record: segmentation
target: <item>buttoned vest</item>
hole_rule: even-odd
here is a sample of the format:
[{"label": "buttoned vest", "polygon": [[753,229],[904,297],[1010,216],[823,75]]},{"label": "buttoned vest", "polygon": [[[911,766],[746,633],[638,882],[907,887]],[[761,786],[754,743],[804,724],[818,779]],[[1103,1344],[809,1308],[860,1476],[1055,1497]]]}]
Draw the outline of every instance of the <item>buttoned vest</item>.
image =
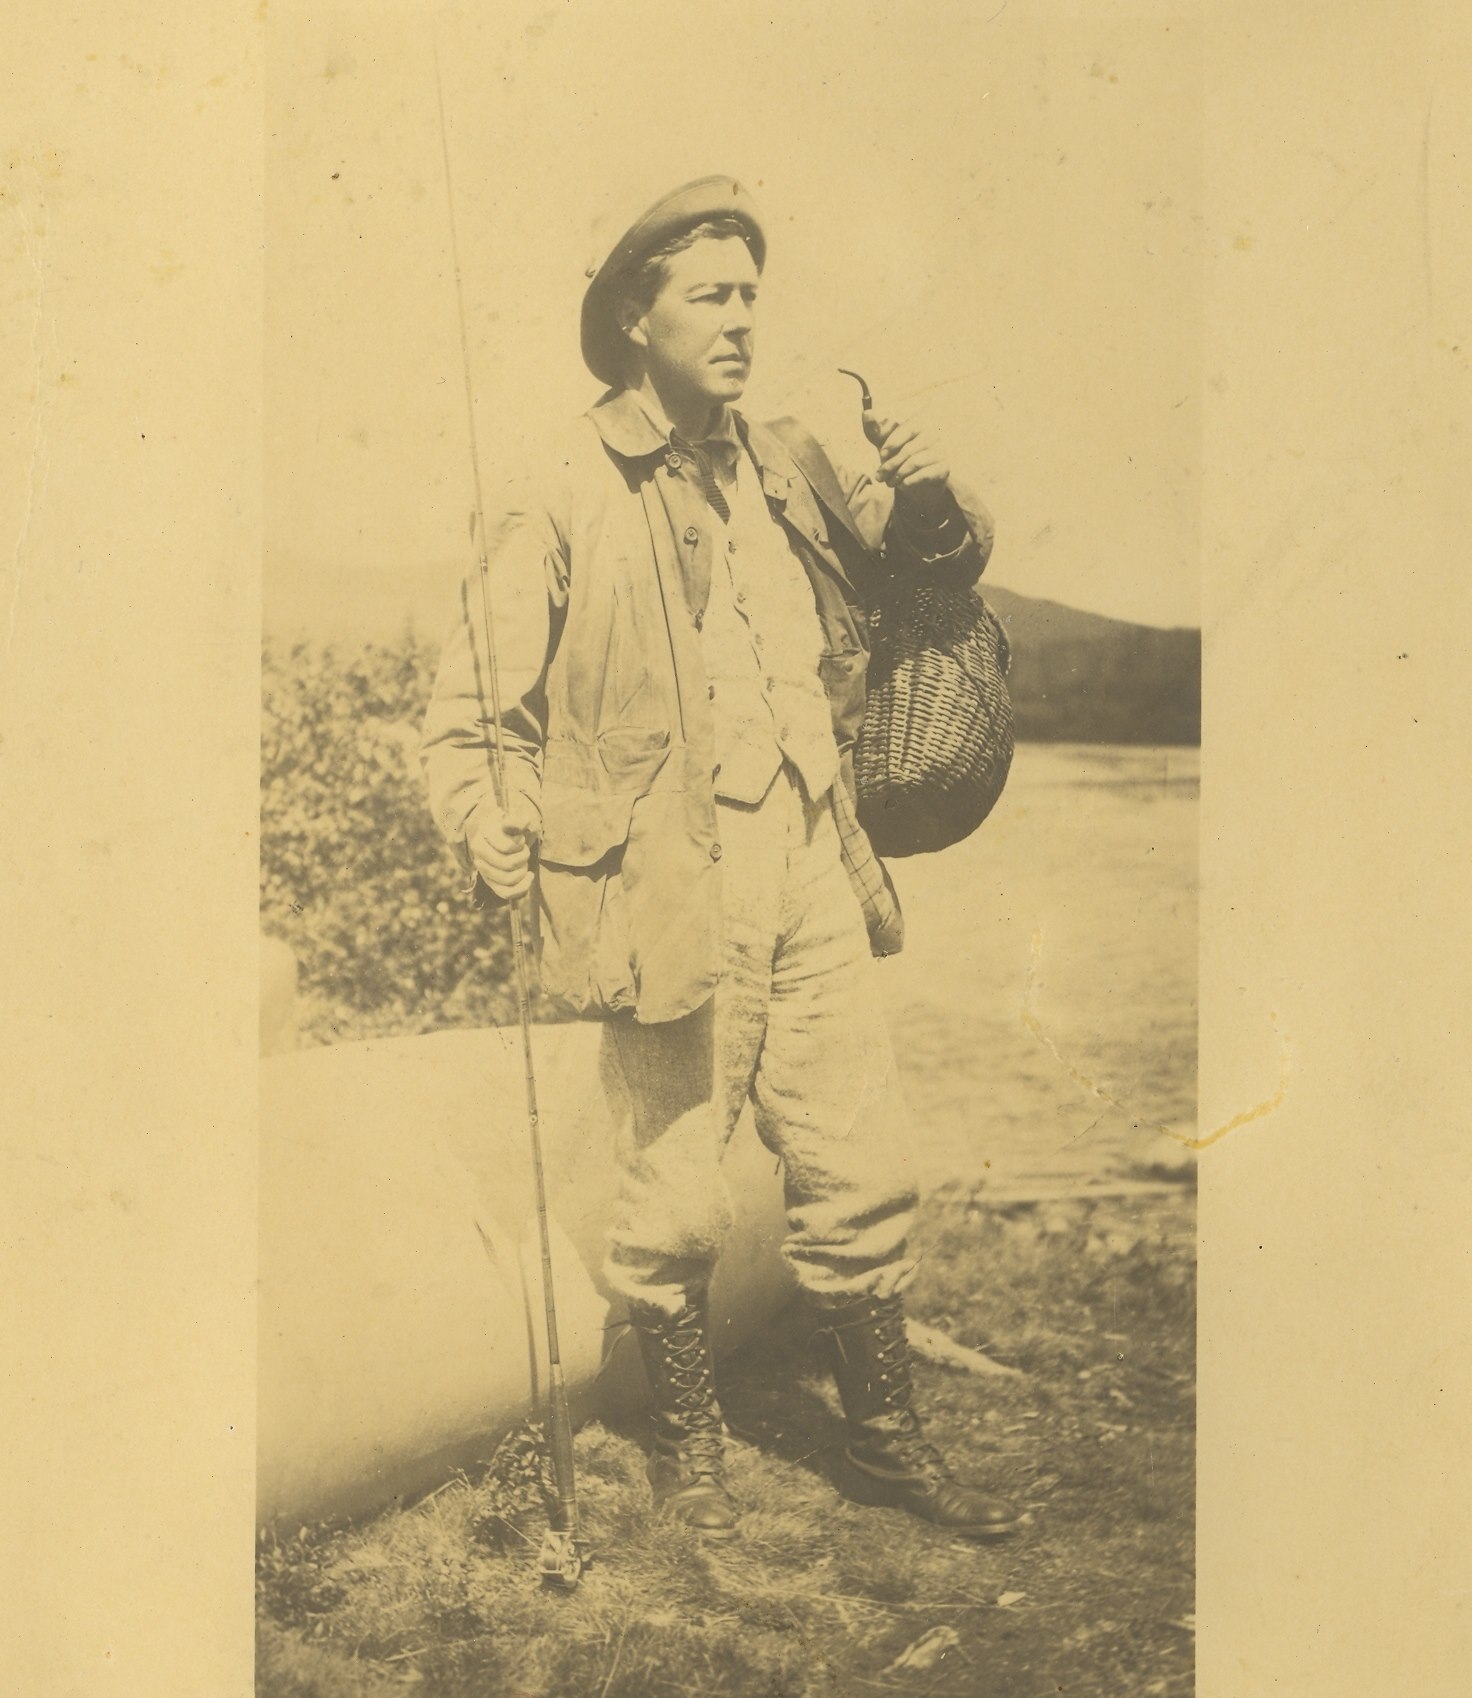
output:
[{"label": "buttoned vest", "polygon": [[761,800],[785,757],[796,771],[809,798],[819,799],[838,778],[838,756],[828,698],[820,677],[822,631],[808,575],[767,506],[757,468],[744,451],[735,456],[735,477],[723,487],[730,514],[716,534],[710,592],[702,628],[702,650],[714,719],[716,762],[713,783],[718,798],[748,803]]}]

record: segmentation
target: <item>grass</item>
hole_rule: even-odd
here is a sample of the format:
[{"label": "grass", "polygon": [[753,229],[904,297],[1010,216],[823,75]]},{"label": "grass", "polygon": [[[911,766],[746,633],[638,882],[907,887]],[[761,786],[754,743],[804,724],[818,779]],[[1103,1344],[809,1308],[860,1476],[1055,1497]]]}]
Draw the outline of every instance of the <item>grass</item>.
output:
[{"label": "grass", "polygon": [[[733,1490],[745,1507],[740,1541],[715,1548],[651,1512],[638,1430],[587,1425],[576,1438],[581,1500],[596,1562],[573,1594],[543,1591],[533,1569],[544,1514],[537,1447],[526,1430],[510,1435],[476,1475],[454,1478],[427,1500],[360,1525],[264,1539],[258,1554],[259,1698],[369,1698],[412,1691],[438,1698],[846,1698],[880,1692],[1020,1698],[1066,1693],[1174,1698],[1192,1688],[1195,1202],[1189,1192],[996,1209],[954,1186],[927,1204],[911,1312],[1024,1371],[1018,1378],[973,1377],[919,1364],[916,1371],[930,1430],[960,1472],[993,1484],[1026,1506],[1027,1522],[1012,1540],[987,1547],[949,1539],[904,1514],[849,1506],[831,1491],[823,1465],[841,1430],[832,1393],[809,1350],[799,1312],[789,1311],[721,1372]],[[953,1630],[954,1647],[929,1669],[890,1669],[905,1648],[938,1625]]]}]

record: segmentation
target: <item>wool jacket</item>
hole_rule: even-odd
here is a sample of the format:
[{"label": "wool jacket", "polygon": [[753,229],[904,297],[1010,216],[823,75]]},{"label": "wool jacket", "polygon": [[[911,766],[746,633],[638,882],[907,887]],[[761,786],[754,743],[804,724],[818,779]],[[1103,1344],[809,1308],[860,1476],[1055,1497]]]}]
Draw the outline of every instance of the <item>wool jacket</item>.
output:
[{"label": "wool jacket", "polygon": [[[719,969],[721,847],[713,785],[714,722],[700,639],[711,585],[716,523],[692,453],[655,424],[634,393],[610,393],[574,424],[545,464],[544,475],[509,503],[486,542],[508,786],[526,798],[540,823],[534,918],[543,992],[568,1013],[662,1023],[695,1011],[715,990]],[[867,647],[865,597],[878,568],[944,572],[974,583],[991,552],[992,521],[975,497],[953,481],[954,512],[933,532],[907,525],[890,489],[869,475],[830,477],[805,454],[806,476],[777,430],[734,414],[735,427],[757,468],[769,510],[807,572],[822,633],[821,671],[840,757],[840,784],[852,802],[852,755],[863,714]],[[435,820],[483,899],[464,837],[476,808],[495,809],[490,671],[477,570],[469,573],[445,644],[423,731],[421,754]],[[898,937],[873,935],[876,950],[892,952]]]}]

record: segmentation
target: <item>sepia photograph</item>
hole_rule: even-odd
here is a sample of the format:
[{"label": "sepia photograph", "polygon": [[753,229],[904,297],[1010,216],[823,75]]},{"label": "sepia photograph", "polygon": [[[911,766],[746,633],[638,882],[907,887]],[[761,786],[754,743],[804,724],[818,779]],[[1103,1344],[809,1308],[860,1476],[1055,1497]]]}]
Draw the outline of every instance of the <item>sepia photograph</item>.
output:
[{"label": "sepia photograph", "polygon": [[273,20],[266,36],[265,288],[256,1665],[258,1698],[495,1693],[506,1698],[803,1698],[860,1692],[1184,1695],[1194,1690],[1198,816],[1201,773],[1202,35],[1187,16],[1097,20],[947,4],[724,15],[626,1],[606,8],[504,7],[416,15],[330,7]]},{"label": "sepia photograph", "polygon": [[866,1698],[1463,1698],[1472,1657],[1467,1048],[1472,918],[1465,892],[1467,429],[1472,415],[1472,13],[1451,1],[948,0],[676,11],[647,0],[272,0],[148,8],[21,1],[3,14],[0,180],[0,1101],[0,1428],[7,1464],[0,1668],[26,1698]]}]

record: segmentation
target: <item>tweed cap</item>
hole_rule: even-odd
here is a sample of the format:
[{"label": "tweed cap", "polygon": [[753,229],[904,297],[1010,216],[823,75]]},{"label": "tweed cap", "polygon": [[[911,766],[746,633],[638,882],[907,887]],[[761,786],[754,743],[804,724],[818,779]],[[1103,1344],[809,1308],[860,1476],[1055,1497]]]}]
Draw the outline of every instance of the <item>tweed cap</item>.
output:
[{"label": "tweed cap", "polygon": [[617,285],[651,252],[668,239],[706,219],[732,216],[744,225],[758,270],[765,261],[765,234],[755,204],[743,186],[729,176],[717,175],[696,179],[666,193],[652,204],[615,242],[595,256],[586,269],[589,282],[583,298],[581,317],[581,348],[586,365],[601,381],[615,386],[620,380],[624,339],[614,315]]}]

